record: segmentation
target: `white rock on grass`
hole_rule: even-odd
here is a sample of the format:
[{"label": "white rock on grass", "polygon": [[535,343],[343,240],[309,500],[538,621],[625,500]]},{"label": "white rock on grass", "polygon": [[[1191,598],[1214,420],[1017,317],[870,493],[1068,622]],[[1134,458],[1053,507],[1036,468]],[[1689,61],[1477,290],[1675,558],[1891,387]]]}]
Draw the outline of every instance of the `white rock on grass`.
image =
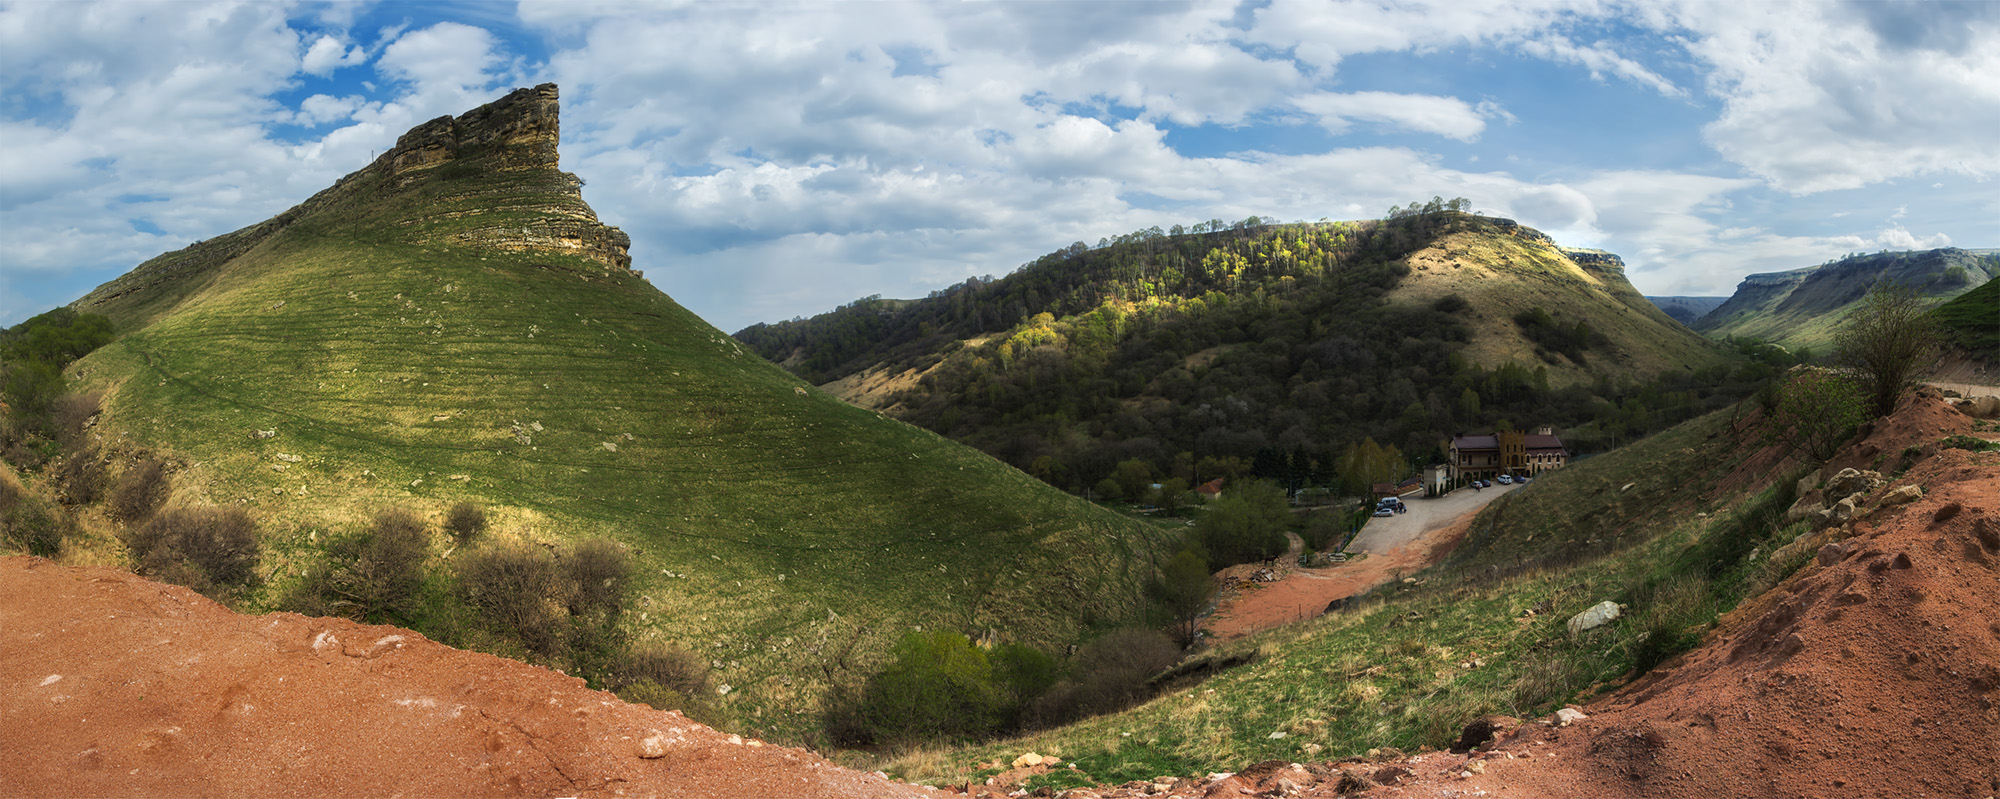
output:
[{"label": "white rock on grass", "polygon": [[1586,720],[1588,716],[1582,712],[1572,708],[1566,707],[1557,711],[1554,715],[1554,725],[1560,727],[1565,727],[1582,720]]},{"label": "white rock on grass", "polygon": [[1566,625],[1569,633],[1573,635],[1601,626],[1619,617],[1620,610],[1617,604],[1608,600],[1599,603],[1569,619]]}]

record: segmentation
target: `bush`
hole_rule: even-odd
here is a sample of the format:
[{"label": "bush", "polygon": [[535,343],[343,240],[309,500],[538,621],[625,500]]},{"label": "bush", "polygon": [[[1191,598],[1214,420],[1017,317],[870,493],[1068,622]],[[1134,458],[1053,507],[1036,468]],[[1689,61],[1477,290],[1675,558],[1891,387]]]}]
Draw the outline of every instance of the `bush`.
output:
[{"label": "bush", "polygon": [[509,542],[480,549],[462,556],[458,566],[460,585],[467,601],[479,609],[486,618],[518,641],[531,653],[548,656],[560,653],[566,643],[563,612],[568,593],[566,576],[549,551],[531,543]]},{"label": "bush", "polygon": [[948,739],[961,739],[986,735],[998,727],[1003,698],[992,682],[992,669],[985,652],[960,633],[942,631],[907,634],[893,651],[894,663],[868,681],[859,714],[872,742],[891,745]]},{"label": "bush", "polygon": [[447,513],[444,527],[459,545],[465,545],[485,531],[487,524],[487,516],[483,507],[470,502],[459,502],[452,506]]},{"label": "bush", "polygon": [[1059,683],[1029,705],[1024,714],[1026,726],[1039,728],[1056,726],[1087,717],[1116,711],[1151,697],[1150,679],[1171,667],[1181,659],[1181,652],[1165,634],[1150,629],[1128,628],[1111,632],[1084,645],[1078,652],[1072,665],[1070,678]]},{"label": "bush", "polygon": [[580,621],[588,619],[603,623],[615,623],[622,611],[629,585],[632,567],[630,555],[619,545],[606,539],[589,539],[576,547],[567,563],[571,589],[566,603],[570,614]]},{"label": "bush", "polygon": [[1284,532],[1291,519],[1289,507],[1282,491],[1268,482],[1260,481],[1241,486],[1213,504],[1210,511],[1197,521],[1194,533],[1215,567],[1221,567],[1271,558],[1283,553],[1288,545]]},{"label": "bush", "polygon": [[111,512],[114,517],[129,524],[142,522],[151,517],[165,498],[171,486],[163,465],[158,459],[148,458],[127,469],[113,489],[111,500]]},{"label": "bush", "polygon": [[424,578],[429,546],[429,530],[423,520],[404,509],[390,509],[378,513],[365,537],[358,541],[345,573],[336,578],[335,585],[341,594],[356,604],[361,618],[373,618],[388,612],[407,614],[418,594]]},{"label": "bush", "polygon": [[251,582],[260,552],[256,522],[241,508],[204,507],[171,509],[157,514],[146,525],[127,535],[126,540],[141,573],[209,593],[224,586],[243,585]]},{"label": "bush", "polygon": [[709,679],[709,667],[699,656],[685,649],[661,643],[654,643],[627,650],[612,667],[611,679],[614,693],[626,701],[648,705],[661,710],[677,710],[692,718],[703,720],[712,718],[712,708],[708,700],[713,695]]},{"label": "bush", "polygon": [[12,485],[0,489],[6,496],[0,499],[0,529],[4,529],[9,540],[36,556],[53,558],[59,554],[65,542],[74,531],[74,524],[68,514],[33,497],[16,491]]},{"label": "bush", "polygon": [[101,395],[96,393],[65,395],[56,401],[51,413],[53,431],[57,439],[72,449],[80,449],[84,433],[92,418],[96,417],[101,408]]},{"label": "bush", "polygon": [[105,459],[95,447],[72,455],[64,461],[56,477],[61,486],[61,499],[64,504],[72,506],[88,505],[97,501],[101,495],[106,478]]}]

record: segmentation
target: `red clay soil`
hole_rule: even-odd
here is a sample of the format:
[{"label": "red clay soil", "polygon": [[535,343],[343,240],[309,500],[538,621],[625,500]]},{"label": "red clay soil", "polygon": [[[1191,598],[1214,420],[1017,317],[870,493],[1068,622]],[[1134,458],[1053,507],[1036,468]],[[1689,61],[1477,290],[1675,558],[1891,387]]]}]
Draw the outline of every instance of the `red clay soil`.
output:
[{"label": "red clay soil", "polygon": [[62,567],[35,557],[0,558],[0,794],[8,797],[581,796],[737,797],[907,797],[934,793],[833,765],[814,754],[726,735],[671,713],[625,702],[557,672],[441,645],[407,630],[289,614],[241,616],[191,591],[110,569]]},{"label": "red clay soil", "polygon": [[[1280,578],[1272,583],[1242,583],[1218,596],[1215,613],[1201,626],[1217,642],[1235,640],[1263,630],[1320,616],[1330,602],[1363,593],[1394,578],[1398,574],[1413,574],[1443,558],[1462,539],[1478,511],[1473,511],[1396,549],[1357,561],[1321,568],[1278,567]],[[1245,564],[1219,572],[1219,577],[1244,576],[1263,564]]]}]

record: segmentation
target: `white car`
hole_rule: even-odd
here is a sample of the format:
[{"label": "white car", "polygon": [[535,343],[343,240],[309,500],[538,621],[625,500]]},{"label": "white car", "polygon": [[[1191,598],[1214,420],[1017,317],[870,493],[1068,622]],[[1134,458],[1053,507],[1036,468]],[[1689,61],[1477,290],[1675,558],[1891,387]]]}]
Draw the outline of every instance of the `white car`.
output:
[{"label": "white car", "polygon": [[1501,474],[1495,480],[1502,485],[1512,484],[1513,480],[1509,475]]}]

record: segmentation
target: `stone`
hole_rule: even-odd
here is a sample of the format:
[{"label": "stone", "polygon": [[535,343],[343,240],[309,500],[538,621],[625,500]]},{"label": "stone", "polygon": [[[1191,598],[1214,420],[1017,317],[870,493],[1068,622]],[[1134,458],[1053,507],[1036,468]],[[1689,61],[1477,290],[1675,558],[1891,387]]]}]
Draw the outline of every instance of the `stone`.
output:
[{"label": "stone", "polygon": [[1857,508],[1854,496],[1849,496],[1842,499],[1831,508],[1830,519],[1831,523],[1840,524],[1849,521],[1855,517]]},{"label": "stone", "polygon": [[1817,496],[1809,494],[1801,497],[1786,513],[1784,519],[1787,524],[1795,523],[1811,519],[1826,509]]},{"label": "stone", "polygon": [[1580,721],[1586,720],[1588,716],[1579,710],[1569,707],[1557,710],[1553,717],[1554,726],[1565,727]]},{"label": "stone", "polygon": [[1569,633],[1573,635],[1601,626],[1619,617],[1621,611],[1617,604],[1608,600],[1599,603],[1569,619],[1566,625]]},{"label": "stone", "polygon": [[1013,768],[1024,768],[1041,765],[1042,756],[1034,752],[1028,752],[1014,759],[1011,764]]},{"label": "stone", "polygon": [[277,434],[276,429],[270,430],[257,430],[253,432],[253,438],[260,440],[266,440],[274,438]]},{"label": "stone", "polygon": [[1881,500],[1881,507],[1887,507],[1914,502],[1924,496],[1920,487],[1913,485],[1907,485],[1895,489],[1887,493]]},{"label": "stone", "polygon": [[1819,566],[1824,567],[1833,565],[1843,559],[1846,553],[1845,547],[1838,543],[1828,543],[1820,548],[1816,555],[1816,561]]},{"label": "stone", "polygon": [[1844,468],[1829,481],[1824,495],[1829,499],[1844,498],[1872,491],[1882,483],[1880,473],[1873,471]]},{"label": "stone", "polygon": [[656,759],[664,756],[667,752],[667,739],[664,734],[655,731],[637,744],[637,756],[644,759]]},{"label": "stone", "polygon": [[1465,770],[1474,774],[1483,774],[1485,770],[1485,766],[1483,761],[1473,760],[1465,764]]}]

